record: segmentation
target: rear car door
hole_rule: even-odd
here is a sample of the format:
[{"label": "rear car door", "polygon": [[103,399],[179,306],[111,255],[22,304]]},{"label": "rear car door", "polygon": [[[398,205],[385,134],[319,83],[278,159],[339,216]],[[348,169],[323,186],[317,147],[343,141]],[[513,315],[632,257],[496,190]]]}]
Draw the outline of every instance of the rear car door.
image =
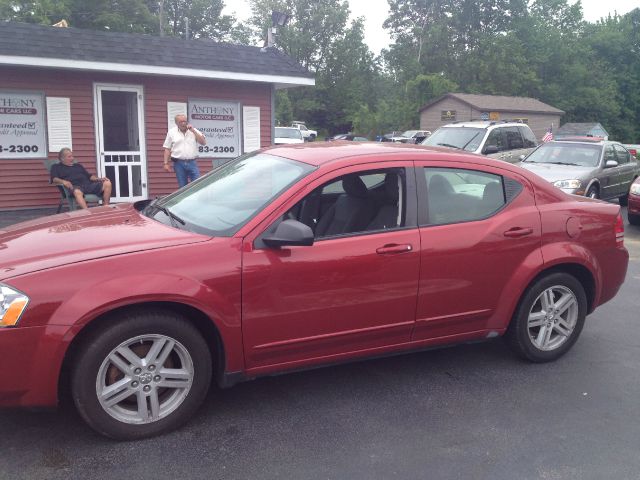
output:
[{"label": "rear car door", "polygon": [[496,168],[461,163],[453,167],[451,162],[423,163],[417,167],[419,226],[421,240],[420,265],[421,273],[418,297],[416,327],[411,340],[445,338],[460,340],[485,335],[504,326],[511,312],[506,310],[520,294],[527,280],[527,263],[542,263],[540,215],[535,204],[533,188],[528,181],[519,175]]},{"label": "rear car door", "polygon": [[616,152],[616,155],[619,166],[618,170],[619,174],[619,194],[624,195],[628,193],[631,184],[638,175],[638,164],[636,160],[622,145],[614,144],[614,148]]},{"label": "rear car door", "polygon": [[[243,336],[246,366],[249,371],[260,372],[291,367],[347,358],[359,351],[379,349],[408,342],[414,325],[419,273],[420,237],[417,227],[415,177],[411,162],[385,162],[344,168],[316,179],[290,199],[246,239],[243,257]],[[307,224],[316,233],[313,246],[269,248],[260,241],[262,237],[275,230],[278,223],[285,219],[294,219]],[[326,201],[317,198],[318,193],[334,203],[323,211]]]}]

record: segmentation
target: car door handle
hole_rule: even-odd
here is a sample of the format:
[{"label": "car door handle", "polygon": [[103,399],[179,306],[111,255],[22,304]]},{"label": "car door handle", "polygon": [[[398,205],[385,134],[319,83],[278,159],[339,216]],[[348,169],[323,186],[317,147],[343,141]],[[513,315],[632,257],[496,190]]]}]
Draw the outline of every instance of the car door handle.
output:
[{"label": "car door handle", "polygon": [[529,235],[533,233],[533,228],[528,227],[528,228],[515,227],[511,229],[504,232],[504,236],[507,237],[512,238],[516,238],[525,236]]},{"label": "car door handle", "polygon": [[408,244],[390,244],[376,249],[376,253],[381,255],[390,254],[395,254],[406,253],[412,251],[412,245]]}]

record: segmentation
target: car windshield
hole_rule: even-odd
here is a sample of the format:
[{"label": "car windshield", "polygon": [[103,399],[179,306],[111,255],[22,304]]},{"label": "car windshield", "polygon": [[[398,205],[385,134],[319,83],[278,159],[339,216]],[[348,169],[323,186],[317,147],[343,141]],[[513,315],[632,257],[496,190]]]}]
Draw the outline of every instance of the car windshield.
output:
[{"label": "car windshield", "polygon": [[282,138],[288,138],[301,139],[302,137],[300,131],[294,128],[276,127],[275,130],[275,137]]},{"label": "car windshield", "polygon": [[451,148],[455,148],[472,152],[478,149],[486,132],[486,128],[468,127],[441,127],[422,142],[423,145],[436,146],[442,146]]},{"label": "car windshield", "polygon": [[251,153],[230,162],[191,183],[185,187],[166,197],[150,204],[144,209],[144,214],[163,223],[198,233],[214,236],[231,236],[282,192],[294,183],[314,170],[313,166],[300,162],[263,153]]},{"label": "car windshield", "polygon": [[579,143],[547,143],[542,145],[523,160],[527,163],[540,163],[581,166],[588,167],[595,167],[599,165],[600,158],[602,150],[602,146],[598,145],[580,144]]},{"label": "car windshield", "polygon": [[402,137],[411,138],[419,131],[415,130],[408,130],[410,131],[406,131],[401,135]]}]

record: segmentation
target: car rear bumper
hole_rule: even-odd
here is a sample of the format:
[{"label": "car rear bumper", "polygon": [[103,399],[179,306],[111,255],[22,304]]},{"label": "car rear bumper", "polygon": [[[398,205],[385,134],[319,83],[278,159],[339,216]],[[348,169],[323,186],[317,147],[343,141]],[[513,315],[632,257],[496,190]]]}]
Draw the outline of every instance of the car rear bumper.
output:
[{"label": "car rear bumper", "polygon": [[63,353],[63,339],[68,331],[69,327],[52,326],[44,327],[6,328],[0,330],[0,407],[50,407],[57,405],[57,388]]},{"label": "car rear bumper", "polygon": [[606,262],[602,262],[603,280],[603,285],[600,297],[598,301],[598,306],[612,299],[617,294],[625,279],[628,267],[629,257],[628,251],[625,247],[613,249],[608,257]]}]

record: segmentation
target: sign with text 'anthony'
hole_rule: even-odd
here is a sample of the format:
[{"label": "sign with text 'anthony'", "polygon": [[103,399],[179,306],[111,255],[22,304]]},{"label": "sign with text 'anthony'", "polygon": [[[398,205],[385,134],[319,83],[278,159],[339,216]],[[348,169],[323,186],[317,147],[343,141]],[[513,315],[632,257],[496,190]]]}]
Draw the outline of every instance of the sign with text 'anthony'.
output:
[{"label": "sign with text 'anthony'", "polygon": [[241,154],[240,143],[241,138],[240,125],[240,103],[202,99],[188,99],[188,122],[205,135],[207,142],[205,146],[199,146],[199,157],[214,158],[235,158]]},{"label": "sign with text 'anthony'", "polygon": [[46,134],[44,110],[44,94],[35,92],[0,91],[0,159],[35,158],[47,158]]}]

